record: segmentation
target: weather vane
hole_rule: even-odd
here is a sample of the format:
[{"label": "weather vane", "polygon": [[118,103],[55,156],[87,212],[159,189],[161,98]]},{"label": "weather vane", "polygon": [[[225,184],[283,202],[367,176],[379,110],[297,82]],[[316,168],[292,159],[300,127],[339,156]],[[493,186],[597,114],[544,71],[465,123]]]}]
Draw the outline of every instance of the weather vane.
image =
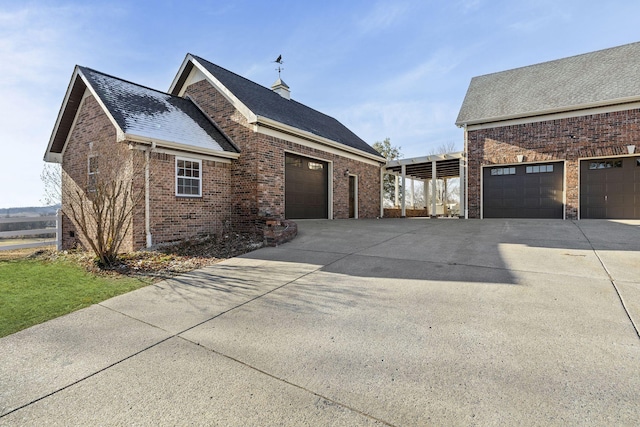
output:
[{"label": "weather vane", "polygon": [[280,64],[279,65],[276,69],[277,72],[278,70],[278,77],[280,78],[281,71],[285,69],[282,66],[284,63],[282,59],[282,55],[280,54],[275,61],[272,62]]}]

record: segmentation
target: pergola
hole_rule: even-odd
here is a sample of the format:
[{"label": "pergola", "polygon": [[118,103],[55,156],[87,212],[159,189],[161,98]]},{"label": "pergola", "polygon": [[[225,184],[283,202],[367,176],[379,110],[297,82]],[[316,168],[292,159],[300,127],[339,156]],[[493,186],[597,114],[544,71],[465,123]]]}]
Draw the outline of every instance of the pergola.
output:
[{"label": "pergola", "polygon": [[[382,170],[383,175],[385,173],[395,175],[396,179],[396,189],[395,197],[397,206],[399,197],[399,180],[402,180],[402,195],[400,204],[402,217],[406,216],[406,178],[423,181],[425,186],[425,205],[427,198],[427,192],[430,184],[431,189],[430,194],[430,210],[432,217],[436,210],[436,202],[437,180],[441,179],[446,180],[452,178],[462,178],[465,165],[465,161],[464,152],[450,153],[390,161],[386,165]],[[460,183],[460,213],[465,212],[465,186],[463,182]]]}]

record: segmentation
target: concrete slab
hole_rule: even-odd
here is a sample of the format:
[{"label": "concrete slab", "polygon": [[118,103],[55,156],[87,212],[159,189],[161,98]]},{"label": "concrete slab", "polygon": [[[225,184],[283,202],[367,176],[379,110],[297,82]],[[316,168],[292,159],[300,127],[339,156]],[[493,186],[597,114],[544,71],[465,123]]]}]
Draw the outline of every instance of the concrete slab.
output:
[{"label": "concrete slab", "polygon": [[574,222],[585,235],[596,250],[605,250],[609,249],[614,250],[640,251],[640,220],[583,220]]},{"label": "concrete slab", "polygon": [[173,338],[133,358],[127,360],[106,371],[0,420],[1,425],[46,425],[57,426],[80,425],[172,425],[275,426],[286,425],[295,426],[312,425],[359,426],[382,425],[370,418],[327,400],[313,393],[286,383],[181,339]]},{"label": "concrete slab", "polygon": [[170,334],[98,305],[90,307],[30,328],[4,338],[0,339],[0,416],[14,409],[43,397],[61,388],[65,387],[167,338]]},{"label": "concrete slab", "polygon": [[[25,407],[0,418],[0,425],[83,424],[359,425],[379,424],[404,425],[635,425],[640,417],[640,340],[629,318],[640,315],[640,296],[635,227],[626,223],[516,220],[458,221],[399,219],[356,221],[300,221],[298,239],[277,248],[267,248],[164,283],[115,298],[91,309],[0,340],[0,402],[3,408]],[[596,253],[612,273],[629,313],[624,308]]]},{"label": "concrete slab", "polygon": [[405,220],[338,220],[334,221],[324,220],[306,220],[300,221],[298,237],[286,245],[288,249],[298,249],[325,252],[348,254],[367,248],[406,233],[414,232],[424,226],[429,220],[406,221]]},{"label": "concrete slab", "polygon": [[[377,277],[323,271],[313,273],[272,294],[183,334],[186,338],[214,350],[395,425],[562,424],[566,425],[634,423],[638,416],[640,345],[608,280],[518,272],[515,287],[489,283]],[[406,277],[407,263],[397,266],[399,277]]]},{"label": "concrete slab", "polygon": [[617,281],[616,285],[621,295],[621,297],[629,313],[629,315],[633,321],[636,327],[640,330],[640,281],[633,282]]},{"label": "concrete slab", "polygon": [[640,263],[640,250],[636,251],[628,250],[601,250],[597,250],[598,255],[606,267],[612,278],[616,280],[626,281],[640,283],[640,273],[639,269]]},{"label": "concrete slab", "polygon": [[456,264],[528,271],[539,271],[553,273],[577,274],[587,277],[597,276],[607,277],[587,240],[552,240],[546,241],[539,239],[532,241],[523,239],[516,243],[518,239],[512,236],[506,237],[500,234],[483,236],[483,238],[472,238],[452,232],[434,237],[427,229],[425,232],[401,236],[384,242],[359,252],[359,254],[395,259],[408,259],[455,265]]},{"label": "concrete slab", "polygon": [[[160,328],[173,334],[178,333],[209,319],[313,271],[320,267],[316,264],[271,261],[266,259],[236,258],[200,270],[116,297],[102,303],[106,307]],[[275,251],[267,249],[257,252],[268,255]]]}]

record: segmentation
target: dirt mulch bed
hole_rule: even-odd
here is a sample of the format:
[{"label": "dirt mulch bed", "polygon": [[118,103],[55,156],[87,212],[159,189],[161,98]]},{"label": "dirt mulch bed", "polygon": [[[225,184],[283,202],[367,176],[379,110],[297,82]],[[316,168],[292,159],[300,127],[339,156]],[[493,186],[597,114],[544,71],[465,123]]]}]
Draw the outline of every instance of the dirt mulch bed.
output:
[{"label": "dirt mulch bed", "polygon": [[67,260],[80,265],[91,273],[102,275],[124,275],[138,277],[146,277],[158,280],[171,277],[213,264],[257,249],[263,246],[263,236],[234,233],[227,233],[221,236],[214,236],[161,247],[154,250],[143,250],[131,253],[122,254],[119,259],[119,263],[108,269],[102,269],[98,267],[93,253],[85,251],[64,251],[58,252],[51,248],[35,250],[31,249],[25,249],[13,251],[0,251],[0,260],[21,259],[28,258],[46,260]]}]

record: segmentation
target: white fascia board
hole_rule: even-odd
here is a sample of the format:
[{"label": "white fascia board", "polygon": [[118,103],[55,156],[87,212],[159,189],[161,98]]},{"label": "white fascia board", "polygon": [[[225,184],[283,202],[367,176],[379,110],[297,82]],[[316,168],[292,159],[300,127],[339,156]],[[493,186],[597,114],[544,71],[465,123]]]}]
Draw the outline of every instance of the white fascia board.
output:
[{"label": "white fascia board", "polygon": [[[184,72],[184,68],[186,67],[187,61],[191,61],[193,63],[194,67],[198,69],[212,85],[216,89],[239,111],[244,115],[248,122],[252,122],[256,120],[256,115],[243,103],[228,89],[191,55],[187,55],[185,62],[181,68],[181,72]],[[183,97],[187,86],[187,80],[182,88],[180,88],[179,96]],[[178,73],[170,89],[170,93],[174,88],[181,73]]]},{"label": "white fascia board", "polygon": [[282,123],[262,116],[257,116],[255,122],[249,122],[255,125],[254,129],[256,132],[295,142],[301,145],[328,152],[371,164],[378,165],[385,163],[384,159],[377,156],[314,134]]},{"label": "white fascia board", "polygon": [[386,163],[386,168],[421,163],[426,163],[436,161],[450,160],[463,158],[465,157],[464,150],[459,152],[447,153],[443,154],[426,156],[413,158],[401,159],[390,161]]},{"label": "white fascia board", "polygon": [[456,122],[456,126],[463,127],[466,125],[468,130],[476,130],[546,121],[584,116],[588,115],[608,113],[640,108],[640,97],[636,96],[603,102],[573,106],[569,109],[567,108],[527,113],[527,115],[522,114],[476,120],[472,120],[465,122]]},{"label": "white fascia board", "polygon": [[128,141],[150,146],[155,146],[160,148],[164,148],[178,152],[182,155],[186,155],[190,153],[226,159],[238,159],[241,153],[235,153],[210,149],[184,144],[156,139],[130,134],[124,134],[124,139],[119,142]]},{"label": "white fascia board", "polygon": [[[168,90],[167,93],[172,93],[172,92],[176,87],[180,78],[184,72],[189,62],[191,61],[192,57],[190,54],[187,54],[181,65]],[[181,94],[184,90],[184,87],[181,88]]]}]

